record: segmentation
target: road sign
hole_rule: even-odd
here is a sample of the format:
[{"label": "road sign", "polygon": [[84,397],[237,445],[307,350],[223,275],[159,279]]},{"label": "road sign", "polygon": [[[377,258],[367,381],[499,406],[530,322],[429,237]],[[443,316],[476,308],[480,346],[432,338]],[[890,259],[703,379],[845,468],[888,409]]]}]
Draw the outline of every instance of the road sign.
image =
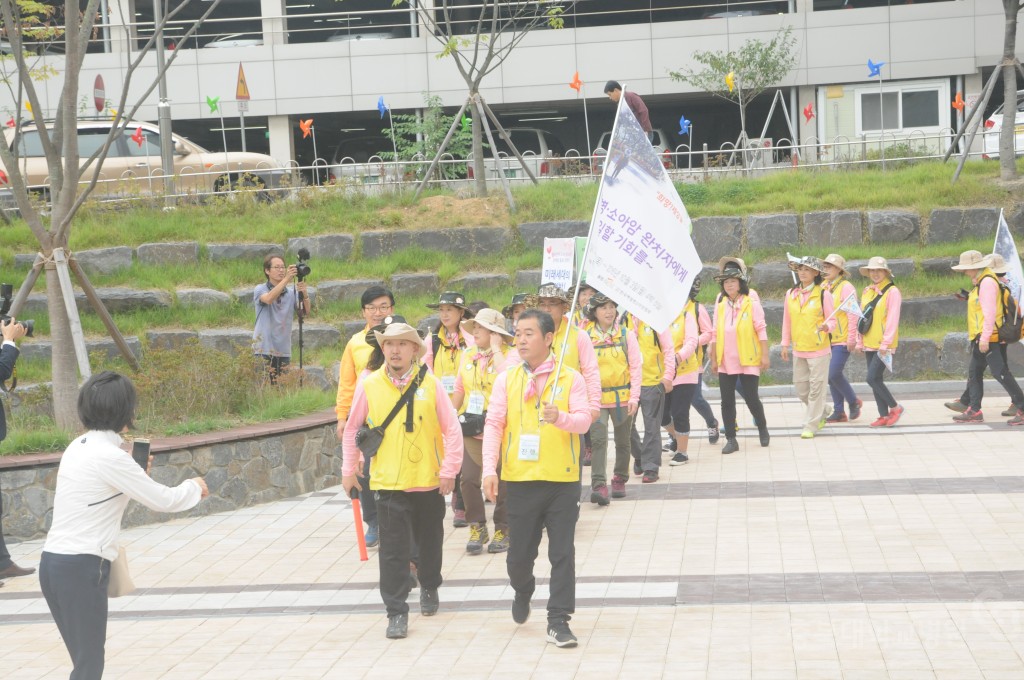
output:
[{"label": "road sign", "polygon": [[106,106],[105,89],[103,80],[101,75],[97,75],[94,82],[94,104],[97,112],[101,113],[105,110]]},{"label": "road sign", "polygon": [[247,101],[251,99],[250,92],[246,80],[242,64],[240,62],[238,73],[236,89],[236,100],[243,101]]},{"label": "road sign", "polygon": [[238,100],[237,103],[238,111],[241,113],[249,113],[249,100]]}]

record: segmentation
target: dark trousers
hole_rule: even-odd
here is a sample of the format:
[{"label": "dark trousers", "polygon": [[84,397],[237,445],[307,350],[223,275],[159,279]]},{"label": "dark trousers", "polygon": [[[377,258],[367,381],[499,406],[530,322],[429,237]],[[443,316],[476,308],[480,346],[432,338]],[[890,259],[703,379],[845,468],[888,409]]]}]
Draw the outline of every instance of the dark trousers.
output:
[{"label": "dark trousers", "polygon": [[[360,493],[361,508],[363,520],[369,524],[375,524],[377,521],[377,513],[375,496],[374,492]],[[360,485],[364,490],[370,489],[369,471],[370,467],[371,457],[363,454],[364,465],[363,466],[364,476],[357,477]]]},{"label": "dark trousers", "polygon": [[694,395],[697,389],[697,384],[681,384],[673,386],[671,404],[673,427],[678,435],[688,436],[690,431],[690,409]]},{"label": "dark trousers", "polygon": [[11,557],[4,540],[2,528],[3,505],[2,498],[2,492],[0,492],[0,570],[3,570],[12,565]]},{"label": "dark trousers", "polygon": [[444,497],[436,490],[419,492],[393,491],[380,490],[376,492],[380,544],[379,548],[380,592],[389,617],[409,612],[406,600],[410,591],[409,567],[413,554],[413,539],[419,552],[417,565],[420,588],[436,589],[441,585],[442,547],[444,531],[443,522],[446,510]]},{"label": "dark trousers", "polygon": [[[965,406],[970,406],[971,402],[970,397],[970,393],[971,389],[970,384],[970,374],[968,374],[968,383],[958,401]],[[1007,352],[1007,345],[1003,343],[999,343],[998,345],[995,345],[998,349],[1002,356],[1003,362],[1008,365]],[[981,397],[983,400],[984,392],[984,388],[983,373],[982,378],[978,385],[981,392]]]},{"label": "dark trousers", "polygon": [[971,409],[980,410],[983,396],[984,376],[986,368],[990,369],[993,376],[1007,392],[1016,408],[1024,410],[1024,394],[1008,367],[1006,359],[1006,348],[1000,343],[990,345],[989,352],[982,354],[976,341],[971,343],[971,357],[968,369],[968,382],[969,402]]},{"label": "dark trousers", "polygon": [[511,541],[507,557],[507,569],[512,587],[519,594],[531,597],[537,587],[533,571],[543,531],[548,531],[548,556],[551,566],[549,588],[550,593],[547,606],[549,622],[569,621],[575,609],[575,527],[578,519],[581,488],[579,482],[551,482],[545,481],[511,482],[507,483],[508,492],[509,520]]},{"label": "dark trousers", "polygon": [[831,361],[830,359],[828,382],[833,402],[834,412],[840,414],[845,412],[844,404],[848,404],[852,410],[856,405],[857,398],[852,386],[843,373],[850,354],[846,345],[837,344],[832,346]]},{"label": "dark trousers", "polygon": [[662,441],[660,428],[665,401],[665,395],[663,386],[659,384],[651,386],[642,386],[639,404],[639,412],[643,420],[644,428],[644,435],[642,441],[636,425],[635,417],[630,435],[630,445],[633,458],[639,463],[645,472],[657,472],[661,463]]},{"label": "dark trousers", "polygon": [[100,680],[103,674],[108,605],[107,589],[109,578],[110,562],[94,555],[63,555],[43,551],[39,568],[40,584],[47,604],[70,655],[73,665],[69,680]]},{"label": "dark trousers", "polygon": [[[463,460],[460,482],[467,521],[471,524],[481,524],[486,525],[486,515],[482,492],[482,471],[481,464],[477,463],[470,451],[472,449],[475,455],[482,455],[482,441],[473,437],[466,437],[464,441],[466,451]],[[507,502],[506,482],[500,479],[501,466],[499,458],[497,469],[499,477],[498,493],[493,513],[493,520],[495,529],[508,533]]]},{"label": "dark trousers", "polygon": [[872,389],[880,418],[888,416],[889,410],[897,406],[897,402],[884,382],[884,376],[885,366],[877,351],[865,351],[867,366],[867,383]]},{"label": "dark trousers", "polygon": [[698,374],[698,381],[696,387],[696,391],[692,399],[691,405],[705,421],[707,427],[712,428],[717,427],[718,423],[714,416],[712,408],[703,395],[703,374]]},{"label": "dark trousers", "polygon": [[736,396],[739,384],[741,388],[741,395],[744,399],[751,414],[755,421],[759,431],[767,428],[763,406],[758,394],[759,382],[759,375],[734,374],[719,373],[719,379],[721,398],[722,421],[727,439],[736,439],[737,423]]},{"label": "dark trousers", "polygon": [[263,354],[257,355],[263,358],[266,363],[269,377],[271,384],[277,384],[277,380],[281,373],[290,365],[290,357],[274,355],[268,355]]}]

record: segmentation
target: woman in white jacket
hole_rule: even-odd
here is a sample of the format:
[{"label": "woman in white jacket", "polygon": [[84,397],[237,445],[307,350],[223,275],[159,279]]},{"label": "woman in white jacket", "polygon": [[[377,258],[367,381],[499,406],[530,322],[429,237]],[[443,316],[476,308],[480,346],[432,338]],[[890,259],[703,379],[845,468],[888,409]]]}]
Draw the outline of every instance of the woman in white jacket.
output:
[{"label": "woman in white jacket", "polygon": [[118,555],[118,540],[122,517],[130,498],[162,513],[191,509],[209,494],[203,478],[192,478],[172,489],[152,480],[121,446],[122,440],[119,434],[131,426],[136,404],[136,392],[130,380],[119,374],[107,371],[91,377],[80,389],[77,406],[79,418],[89,431],[75,439],[64,452],[58,470],[52,524],[44,544],[39,570],[40,582],[44,596],[73,662],[72,680],[98,680],[103,674],[105,637],[108,611],[107,592],[111,563]]}]

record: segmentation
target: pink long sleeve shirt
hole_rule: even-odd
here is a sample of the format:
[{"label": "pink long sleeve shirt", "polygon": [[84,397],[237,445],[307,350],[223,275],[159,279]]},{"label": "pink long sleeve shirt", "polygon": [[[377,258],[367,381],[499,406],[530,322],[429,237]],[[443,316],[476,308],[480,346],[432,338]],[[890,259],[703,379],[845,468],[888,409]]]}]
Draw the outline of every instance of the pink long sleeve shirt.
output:
[{"label": "pink long sleeve shirt", "polygon": [[[628,403],[638,404],[640,398],[642,383],[642,357],[636,333],[632,330],[626,330],[626,351],[628,368],[630,376],[630,392]],[[609,409],[617,407],[613,404],[602,405],[601,408]]]},{"label": "pink long sleeve shirt", "polygon": [[998,304],[999,287],[996,281],[989,277],[985,277],[979,285],[978,298],[978,302],[981,308],[983,317],[981,338],[990,338],[995,330],[995,327]]},{"label": "pink long sleeve shirt", "polygon": [[[579,330],[576,341],[581,373],[584,381],[589,403],[592,410],[599,411],[601,407],[601,391],[600,372],[592,342],[586,332]],[[522,358],[514,347],[508,354],[505,369],[510,369],[522,363]],[[551,349],[555,356],[556,366],[559,359],[561,347],[556,343]],[[560,323],[569,323],[564,316]],[[561,329],[560,325],[556,332]]]},{"label": "pink long sleeve shirt", "polygon": [[[794,288],[787,292],[783,305],[783,315],[781,345],[788,348],[791,344],[792,319],[790,317],[790,309],[789,300],[798,299],[802,311],[809,302],[813,286],[809,288]],[[823,288],[824,294],[820,296],[823,315],[823,319],[832,316],[834,309],[834,305],[831,293]],[[815,351],[794,351],[792,356],[800,358],[815,358],[831,354],[831,342],[823,348]],[[828,330],[821,333],[830,333],[836,329],[837,322],[834,317],[826,322]]]},{"label": "pink long sleeve shirt", "polygon": [[[692,315],[685,315],[685,338],[681,347],[675,349],[674,355],[677,364],[685,363],[696,351],[700,344],[699,319]],[[703,365],[692,371],[674,376],[672,385],[697,384]]]},{"label": "pink long sleeve shirt", "polygon": [[[871,347],[864,344],[863,336],[857,336],[857,349],[866,349],[870,351],[883,350],[889,350],[896,337],[898,331],[902,299],[901,293],[897,287],[893,286],[886,293],[886,315],[882,339],[878,347]],[[875,290],[876,294],[881,291],[881,287],[873,284],[867,288]]]},{"label": "pink long sleeve shirt", "polygon": [[713,341],[714,337],[712,320],[706,308],[703,304],[697,303],[698,318],[699,342],[700,346],[706,346]]},{"label": "pink long sleeve shirt", "polygon": [[[455,479],[461,469],[464,451],[462,433],[456,412],[440,381],[435,379],[435,400],[437,416],[444,446],[444,455],[439,473],[440,479]],[[363,454],[358,448],[355,440],[357,429],[365,423],[368,412],[368,402],[362,380],[356,386],[351,408],[344,432],[342,446],[343,451],[342,474],[348,476],[356,474],[357,462]],[[427,491],[439,488],[435,487],[411,488],[404,491]]]},{"label": "pink long sleeve shirt", "polygon": [[[718,368],[720,373],[726,373],[732,375],[742,374],[753,375],[760,375],[760,366],[743,366],[740,362],[737,343],[736,326],[739,316],[738,312],[742,299],[741,295],[734,307],[726,300],[724,319],[719,319],[716,305],[713,320],[713,338],[717,338],[718,324],[723,323],[724,337],[723,359]],[[766,324],[764,312],[759,300],[754,291],[750,291],[751,309],[754,330],[759,341],[767,342]]]},{"label": "pink long sleeve shirt", "polygon": [[[494,384],[489,402],[484,432],[482,457],[483,461],[482,473],[484,477],[495,476],[506,423],[508,399],[506,385],[508,372],[499,375]],[[558,429],[577,434],[584,434],[589,431],[592,422],[590,401],[587,387],[582,376],[578,372],[574,372],[574,377],[570,390],[568,412],[560,411],[554,425]],[[542,394],[549,376],[546,374],[532,378],[536,384],[536,394]]]}]

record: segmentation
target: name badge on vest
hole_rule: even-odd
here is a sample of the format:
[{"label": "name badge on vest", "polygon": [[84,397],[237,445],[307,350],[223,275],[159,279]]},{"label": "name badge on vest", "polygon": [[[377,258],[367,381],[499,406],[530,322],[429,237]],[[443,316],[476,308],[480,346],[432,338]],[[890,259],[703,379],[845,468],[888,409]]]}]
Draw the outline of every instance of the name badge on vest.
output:
[{"label": "name badge on vest", "polygon": [[469,399],[466,411],[467,414],[481,415],[483,412],[485,399],[484,394],[478,391],[474,391],[469,395]]},{"label": "name badge on vest", "polygon": [[539,461],[539,456],[540,434],[531,434],[521,433],[519,440],[518,460],[523,461]]},{"label": "name badge on vest", "polygon": [[441,379],[442,386],[446,393],[450,394],[454,392],[456,380],[456,376],[442,376]]}]

